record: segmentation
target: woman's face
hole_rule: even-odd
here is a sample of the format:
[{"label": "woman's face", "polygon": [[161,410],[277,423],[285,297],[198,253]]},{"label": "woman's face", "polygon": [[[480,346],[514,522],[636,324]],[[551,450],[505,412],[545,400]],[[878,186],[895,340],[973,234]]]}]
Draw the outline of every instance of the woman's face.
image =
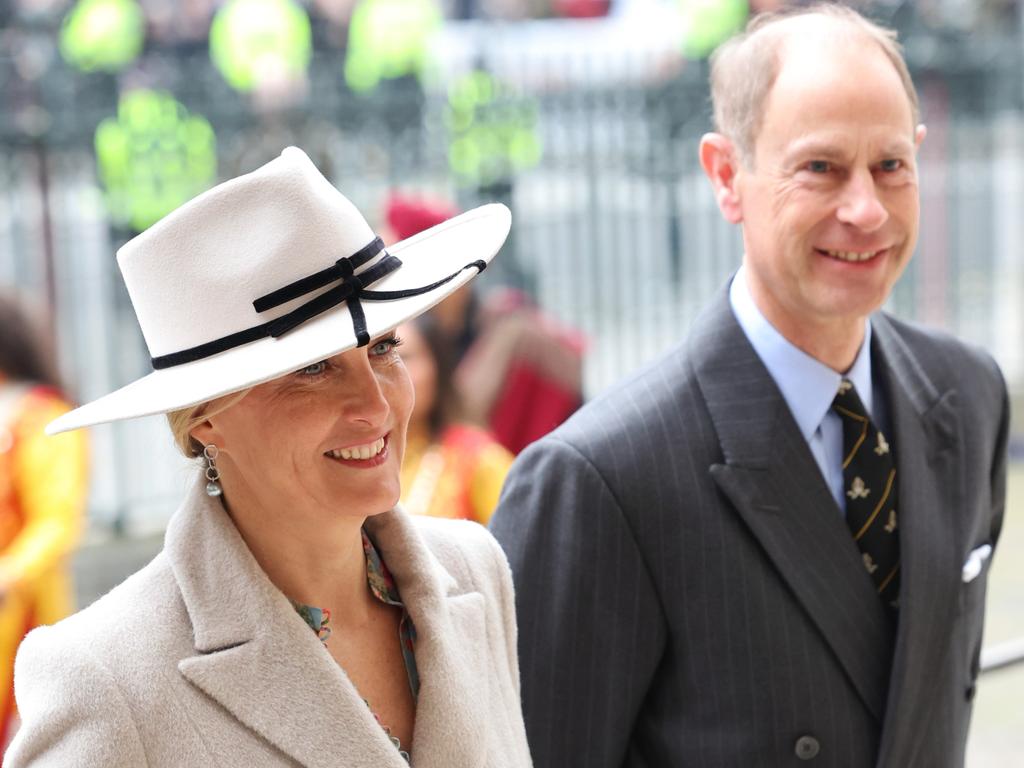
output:
[{"label": "woman's face", "polygon": [[411,379],[415,393],[415,403],[412,413],[412,423],[423,429],[434,406],[437,395],[437,365],[430,348],[419,328],[413,323],[408,323],[399,327],[397,333],[402,342],[399,353]]},{"label": "woman's face", "polygon": [[287,516],[328,513],[363,516],[374,515],[394,507],[400,496],[399,477],[409,417],[413,404],[413,387],[397,350],[395,336],[389,335],[373,340],[367,347],[351,350],[253,388],[241,401],[206,421],[191,433],[203,443],[215,443],[220,451],[217,460],[225,500],[233,513],[251,510]]}]

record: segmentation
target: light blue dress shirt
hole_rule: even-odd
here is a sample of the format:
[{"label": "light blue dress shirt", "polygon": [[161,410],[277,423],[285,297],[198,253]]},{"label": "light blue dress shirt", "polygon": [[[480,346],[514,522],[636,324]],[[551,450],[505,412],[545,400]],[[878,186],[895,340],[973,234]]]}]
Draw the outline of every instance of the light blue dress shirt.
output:
[{"label": "light blue dress shirt", "polygon": [[754,302],[748,286],[745,267],[741,267],[730,286],[730,303],[736,319],[781,392],[840,510],[845,514],[845,499],[842,466],[843,456],[843,435],[841,418],[830,409],[840,383],[844,377],[853,383],[860,398],[875,424],[884,432],[881,398],[873,385],[870,350],[872,329],[869,320],[866,324],[864,340],[852,367],[843,375],[797,348],[776,330],[763,315]]}]

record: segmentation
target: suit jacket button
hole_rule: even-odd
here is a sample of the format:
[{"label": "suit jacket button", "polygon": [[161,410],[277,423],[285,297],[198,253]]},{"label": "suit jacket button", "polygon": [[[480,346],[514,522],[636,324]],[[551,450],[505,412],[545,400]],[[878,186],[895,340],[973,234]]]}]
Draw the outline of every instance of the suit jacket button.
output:
[{"label": "suit jacket button", "polygon": [[966,701],[970,702],[975,698],[976,690],[976,686],[972,683],[965,691],[965,697]]},{"label": "suit jacket button", "polygon": [[797,739],[795,746],[795,755],[802,760],[810,760],[816,757],[820,751],[820,744],[818,740],[812,736],[804,735]]}]

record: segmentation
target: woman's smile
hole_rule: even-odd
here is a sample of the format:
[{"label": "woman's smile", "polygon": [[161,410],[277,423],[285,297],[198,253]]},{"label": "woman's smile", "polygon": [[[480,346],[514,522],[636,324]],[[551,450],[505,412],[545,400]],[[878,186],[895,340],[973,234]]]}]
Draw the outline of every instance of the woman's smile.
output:
[{"label": "woman's smile", "polygon": [[386,462],[390,455],[388,451],[390,432],[380,438],[369,443],[331,450],[324,454],[329,460],[345,465],[360,468],[370,468],[378,466]]}]

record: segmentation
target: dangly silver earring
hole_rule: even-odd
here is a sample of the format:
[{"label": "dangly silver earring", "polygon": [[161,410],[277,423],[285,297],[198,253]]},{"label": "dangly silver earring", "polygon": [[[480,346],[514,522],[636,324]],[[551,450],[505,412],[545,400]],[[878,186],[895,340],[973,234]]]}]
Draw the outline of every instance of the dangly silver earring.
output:
[{"label": "dangly silver earring", "polygon": [[207,495],[211,497],[217,497],[222,494],[222,490],[219,484],[220,476],[219,470],[216,465],[216,459],[219,454],[219,450],[216,445],[211,443],[204,446],[203,453],[205,469],[205,475],[207,480],[206,491]]}]

